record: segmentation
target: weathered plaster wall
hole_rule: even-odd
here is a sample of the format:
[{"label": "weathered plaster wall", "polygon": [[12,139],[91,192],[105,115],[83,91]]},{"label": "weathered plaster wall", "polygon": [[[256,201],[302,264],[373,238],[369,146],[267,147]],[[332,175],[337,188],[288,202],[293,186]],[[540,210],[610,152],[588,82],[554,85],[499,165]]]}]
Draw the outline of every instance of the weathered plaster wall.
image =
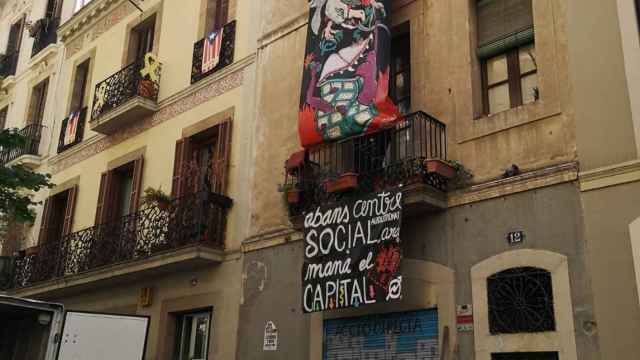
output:
[{"label": "weathered plaster wall", "polygon": [[593,285],[596,320],[601,341],[602,359],[614,359],[618,357],[629,357],[640,352],[640,347],[636,334],[640,332],[640,311],[636,278],[634,267],[629,225],[640,216],[640,209],[638,199],[640,199],[640,182],[633,183],[586,192],[582,194],[585,223],[585,237]]}]

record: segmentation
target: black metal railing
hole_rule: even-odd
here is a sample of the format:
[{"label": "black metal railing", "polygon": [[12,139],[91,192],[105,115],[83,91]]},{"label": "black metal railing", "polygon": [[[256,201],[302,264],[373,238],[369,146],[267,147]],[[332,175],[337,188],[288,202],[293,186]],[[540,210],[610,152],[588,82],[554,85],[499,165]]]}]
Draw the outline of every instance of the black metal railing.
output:
[{"label": "black metal railing", "polygon": [[37,28],[34,34],[34,41],[32,49],[32,57],[36,56],[37,54],[48,46],[57,42],[57,30],[60,23],[60,18],[43,18],[37,21]]},{"label": "black metal railing", "polygon": [[212,193],[201,192],[183,197],[166,204],[146,205],[138,212],[125,216],[117,221],[98,225],[68,235],[59,240],[48,241],[40,245],[37,253],[28,255],[23,254],[15,258],[15,267],[10,288],[17,288],[29,286],[35,283],[91,271],[106,266],[140,260],[186,247],[198,245],[220,249],[224,249],[227,213],[233,201],[228,197]]},{"label": "black metal railing", "polygon": [[38,155],[39,148],[44,126],[39,124],[30,124],[17,132],[24,138],[24,142],[18,147],[7,150],[0,150],[0,162],[4,165],[24,155]]},{"label": "black metal railing", "polygon": [[157,101],[160,85],[161,63],[157,62],[155,56],[149,56],[152,54],[148,54],[143,58],[139,59],[124,68],[96,85],[92,113],[92,120],[96,119],[105,113],[120,106],[135,97],[142,97],[150,100]]},{"label": "black metal railing", "polygon": [[6,77],[10,76],[15,75],[17,68],[19,53],[18,51],[11,51],[4,54],[0,60],[0,77]]},{"label": "black metal railing", "polygon": [[202,67],[204,47],[206,39],[201,39],[194,44],[191,77],[191,84],[195,83],[208,76],[233,63],[234,58],[235,46],[236,21],[232,21],[223,26],[223,32],[222,41],[219,58],[217,65],[208,71],[203,71]]},{"label": "black metal railing", "polygon": [[301,213],[324,202],[330,201],[341,194],[335,194],[327,187],[343,176],[351,176],[356,179],[358,191],[367,192],[377,191],[391,186],[406,185],[418,182],[426,183],[442,191],[446,190],[446,181],[442,177],[426,171],[425,161],[429,159],[447,160],[447,144],[446,125],[433,117],[423,112],[417,112],[405,116],[392,127],[375,133],[362,135],[331,143],[326,143],[307,149],[303,160],[292,168],[288,168],[285,183],[285,190],[300,190],[301,198],[299,202],[290,206],[293,213]]},{"label": "black metal railing", "polygon": [[[71,115],[67,118],[62,121],[61,130],[59,136],[58,147],[57,152],[60,153],[82,142],[83,138],[87,112],[87,106],[79,111],[79,115],[77,119],[75,124],[70,123],[74,114]],[[68,127],[75,125],[75,131]]]}]

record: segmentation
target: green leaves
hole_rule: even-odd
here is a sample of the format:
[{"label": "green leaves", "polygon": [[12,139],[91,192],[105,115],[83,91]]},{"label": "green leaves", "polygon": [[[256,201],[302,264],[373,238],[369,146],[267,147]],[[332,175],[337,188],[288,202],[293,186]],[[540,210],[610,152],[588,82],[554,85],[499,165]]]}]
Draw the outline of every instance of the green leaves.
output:
[{"label": "green leaves", "polygon": [[[0,217],[12,219],[20,223],[27,223],[35,221],[35,213],[32,206],[40,204],[32,200],[32,194],[46,188],[50,188],[54,185],[50,183],[51,175],[37,173],[21,165],[8,166],[4,163],[0,168]],[[0,152],[7,152],[21,147],[26,143],[26,139],[15,131],[15,129],[8,129],[0,132]]]}]

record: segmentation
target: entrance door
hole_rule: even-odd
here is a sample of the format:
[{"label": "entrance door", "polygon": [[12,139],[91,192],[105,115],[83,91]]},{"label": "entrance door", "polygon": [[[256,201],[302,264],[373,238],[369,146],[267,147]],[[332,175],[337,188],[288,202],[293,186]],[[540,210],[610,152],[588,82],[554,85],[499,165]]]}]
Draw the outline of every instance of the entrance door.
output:
[{"label": "entrance door", "polygon": [[410,360],[414,359],[438,360],[438,326],[437,309],[417,311],[328,320],[324,321],[323,360],[352,359],[379,360],[396,359]]}]

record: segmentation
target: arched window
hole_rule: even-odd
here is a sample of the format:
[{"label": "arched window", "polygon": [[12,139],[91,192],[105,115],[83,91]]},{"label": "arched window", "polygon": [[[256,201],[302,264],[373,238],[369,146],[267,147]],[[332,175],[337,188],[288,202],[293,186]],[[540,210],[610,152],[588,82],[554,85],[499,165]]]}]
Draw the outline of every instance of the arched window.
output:
[{"label": "arched window", "polygon": [[519,267],[505,270],[497,273],[487,278],[487,293],[489,316],[489,328],[491,334],[499,334],[526,333],[550,331],[554,331],[556,327],[555,320],[551,274],[543,269],[531,267]]}]

